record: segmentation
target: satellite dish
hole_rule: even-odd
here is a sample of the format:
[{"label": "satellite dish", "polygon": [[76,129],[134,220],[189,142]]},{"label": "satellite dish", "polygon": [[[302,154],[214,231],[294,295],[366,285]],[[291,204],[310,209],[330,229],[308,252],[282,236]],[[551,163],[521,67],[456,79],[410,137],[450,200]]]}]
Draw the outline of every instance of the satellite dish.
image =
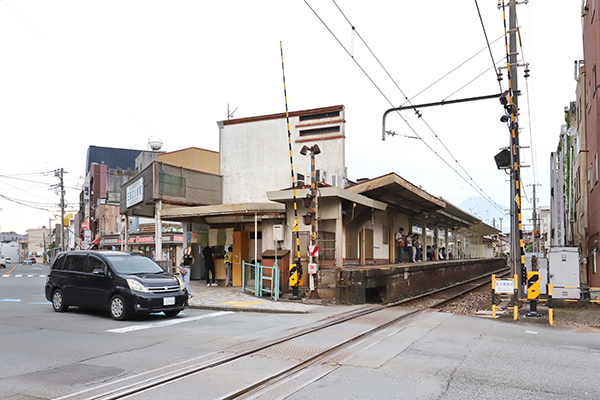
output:
[{"label": "satellite dish", "polygon": [[157,151],[160,150],[163,144],[163,142],[157,137],[153,136],[148,139],[148,145],[153,151]]}]

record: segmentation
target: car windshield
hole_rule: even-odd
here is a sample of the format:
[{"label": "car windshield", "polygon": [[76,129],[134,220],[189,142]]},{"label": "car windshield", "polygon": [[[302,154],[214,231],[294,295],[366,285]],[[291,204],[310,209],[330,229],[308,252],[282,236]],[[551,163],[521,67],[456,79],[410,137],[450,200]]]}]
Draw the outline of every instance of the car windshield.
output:
[{"label": "car windshield", "polygon": [[116,272],[123,274],[134,274],[157,273],[165,272],[162,268],[149,258],[142,256],[124,254],[122,255],[107,255]]}]

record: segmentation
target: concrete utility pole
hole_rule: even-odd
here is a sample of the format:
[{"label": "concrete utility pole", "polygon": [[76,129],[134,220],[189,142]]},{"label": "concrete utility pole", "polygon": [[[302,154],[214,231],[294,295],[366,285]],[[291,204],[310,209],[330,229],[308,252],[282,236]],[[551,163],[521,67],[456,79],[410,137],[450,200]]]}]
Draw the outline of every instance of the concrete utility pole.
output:
[{"label": "concrete utility pole", "polygon": [[[532,216],[533,222],[534,246],[534,253],[540,252],[540,245],[539,240],[540,242],[539,229],[537,212],[536,197],[536,186],[543,186],[540,184],[532,184],[528,186],[533,186],[533,212]],[[536,236],[536,230],[539,233]]]},{"label": "concrete utility pole", "polygon": [[525,282],[524,271],[522,240],[521,204],[520,185],[520,149],[519,144],[518,109],[518,97],[520,93],[518,89],[517,67],[518,65],[517,31],[516,0],[509,0],[509,28],[508,32],[509,40],[509,47],[507,57],[508,64],[507,68],[508,72],[510,101],[508,110],[511,114],[511,165],[512,163],[511,173],[511,260],[513,267],[513,273],[519,276],[521,280],[519,287],[519,296],[522,296],[522,286]]},{"label": "concrete utility pole", "polygon": [[60,202],[61,212],[61,217],[60,228],[61,226],[60,235],[60,245],[61,251],[65,251],[64,244],[65,243],[64,238],[64,220],[65,216],[64,197],[65,192],[64,189],[64,169],[62,168],[59,170],[55,171],[55,176],[58,176],[60,181],[59,185],[61,198]]}]

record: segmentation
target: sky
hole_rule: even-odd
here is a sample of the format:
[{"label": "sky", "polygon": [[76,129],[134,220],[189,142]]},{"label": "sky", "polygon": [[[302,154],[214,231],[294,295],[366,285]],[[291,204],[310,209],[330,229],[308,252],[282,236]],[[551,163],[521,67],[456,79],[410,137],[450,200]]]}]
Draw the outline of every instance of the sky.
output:
[{"label": "sky", "polygon": [[[166,152],[195,146],[218,151],[218,121],[228,118],[228,108],[238,118],[285,112],[280,43],[283,48],[288,107],[292,111],[344,104],[346,111],[346,161],[349,179],[372,178],[394,172],[431,194],[458,205],[472,197],[487,197],[490,213],[502,213],[510,206],[508,176],[496,167],[493,156],[509,144],[509,129],[499,119],[505,113],[497,99],[422,108],[418,118],[412,109],[388,116],[385,128],[396,133],[382,141],[382,115],[387,109],[405,104],[407,98],[415,105],[497,94],[500,90],[492,64],[507,67],[503,13],[496,0],[362,1],[241,0],[203,1],[30,1],[0,0],[0,134],[3,142],[0,158],[0,231],[21,233],[60,221],[56,169],[64,168],[67,210],[76,210],[85,172],[86,151],[89,145],[147,150],[149,137],[161,138]],[[518,70],[522,165],[524,220],[531,214],[533,185],[537,184],[538,205],[549,205],[549,160],[558,143],[565,108],[575,97],[574,61],[583,59],[580,1],[534,0],[516,7],[522,43],[518,57],[521,64],[529,63],[530,77],[524,80],[522,66]],[[501,91],[508,90],[506,69]],[[491,224],[489,213],[479,216]],[[490,55],[483,30],[490,41]]]}]

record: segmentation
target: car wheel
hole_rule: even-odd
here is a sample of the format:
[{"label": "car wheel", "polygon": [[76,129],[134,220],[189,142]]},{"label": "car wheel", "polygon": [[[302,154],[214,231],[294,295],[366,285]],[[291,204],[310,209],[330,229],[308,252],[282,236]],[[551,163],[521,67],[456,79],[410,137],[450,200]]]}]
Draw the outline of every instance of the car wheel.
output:
[{"label": "car wheel", "polygon": [[62,293],[60,289],[58,289],[53,292],[52,297],[52,304],[54,311],[58,312],[62,312],[67,311],[68,307],[64,301],[64,299]]},{"label": "car wheel", "polygon": [[171,310],[169,311],[163,311],[166,316],[171,318],[177,316],[180,312],[182,310]]},{"label": "car wheel", "polygon": [[125,301],[121,295],[116,295],[111,298],[109,305],[109,309],[111,317],[116,320],[123,320],[127,319],[127,313]]}]

